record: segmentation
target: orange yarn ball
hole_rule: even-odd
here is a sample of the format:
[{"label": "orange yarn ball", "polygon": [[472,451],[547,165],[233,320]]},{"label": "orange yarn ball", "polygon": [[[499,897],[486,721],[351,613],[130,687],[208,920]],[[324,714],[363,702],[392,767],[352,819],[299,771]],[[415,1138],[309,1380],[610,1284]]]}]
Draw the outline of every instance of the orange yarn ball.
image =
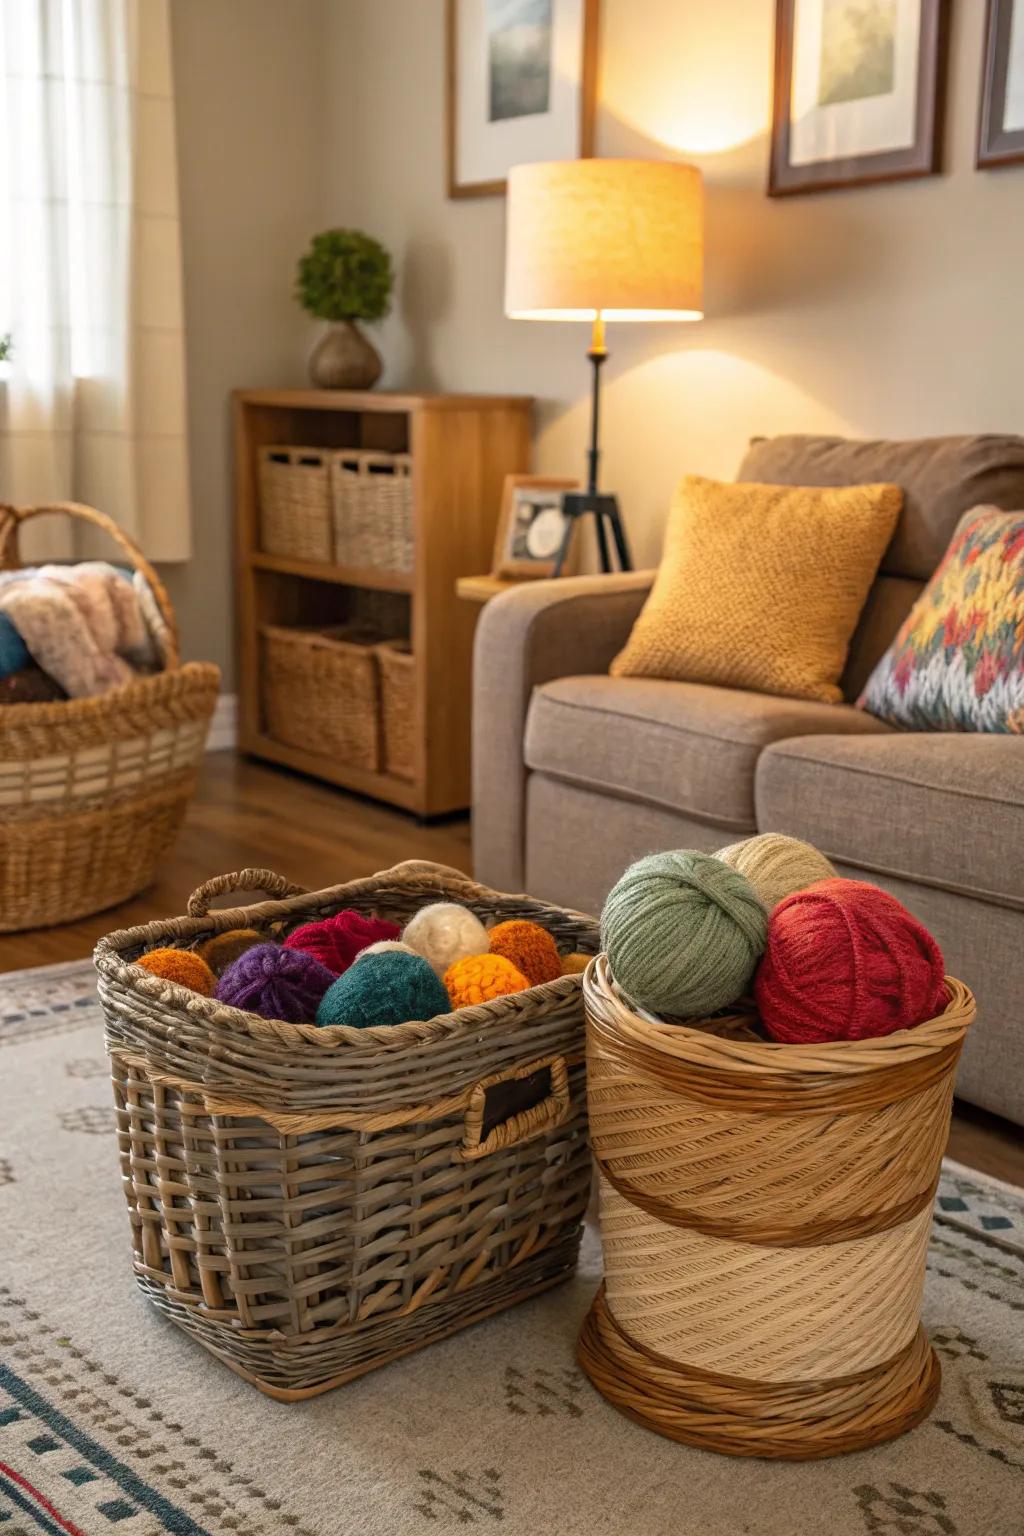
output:
[{"label": "orange yarn ball", "polygon": [[490,953],[508,959],[529,981],[530,985],[539,985],[559,978],[563,972],[562,961],[552,936],[536,923],[526,920],[510,920],[497,925],[490,933]]},{"label": "orange yarn ball", "polygon": [[480,1004],[517,992],[528,989],[531,983],[510,961],[501,955],[487,954],[462,958],[447,969],[443,978],[453,1009]]},{"label": "orange yarn ball", "polygon": [[154,975],[175,983],[208,997],[213,995],[217,984],[215,976],[206,962],[194,952],[169,948],[158,948],[141,955],[136,963]]}]

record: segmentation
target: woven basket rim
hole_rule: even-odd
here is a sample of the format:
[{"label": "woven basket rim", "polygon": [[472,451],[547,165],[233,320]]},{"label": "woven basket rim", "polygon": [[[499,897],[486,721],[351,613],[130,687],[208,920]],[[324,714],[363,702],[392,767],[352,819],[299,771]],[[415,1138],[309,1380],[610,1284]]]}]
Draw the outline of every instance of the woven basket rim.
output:
[{"label": "woven basket rim", "polygon": [[596,947],[599,924],[592,916],[520,895],[500,892],[465,877],[456,880],[444,867],[411,860],[369,876],[316,891],[241,907],[214,909],[202,917],[165,918],[113,932],[100,940],[92,956],[100,976],[142,996],[156,999],[167,997],[196,1020],[240,1034],[285,1044],[310,1044],[321,1050],[364,1047],[371,1042],[379,1049],[398,1053],[411,1047],[496,1028],[512,1014],[533,1014],[569,997],[582,987],[582,975],[574,974],[480,1005],[469,1006],[427,1019],[388,1026],[321,1026],[274,1020],[217,1001],[155,976],[123,956],[121,952],[162,939],[181,947],[192,937],[218,931],[302,915],[327,905],[343,907],[348,900],[369,898],[377,890],[406,882],[411,894],[417,890],[430,894],[435,900],[469,898],[486,903],[513,900],[532,907],[540,923],[545,917],[578,922],[591,930]]},{"label": "woven basket rim", "polygon": [[[917,1025],[879,1038],[833,1041],[814,1044],[738,1039],[681,1023],[668,1023],[646,1016],[629,1004],[611,974],[606,952],[592,958],[582,978],[588,1018],[599,1012],[601,1027],[617,1036],[623,1046],[637,1045],[691,1067],[774,1081],[811,1074],[846,1076],[866,1075],[915,1062],[960,1043],[976,1014],[975,1001],[970,989],[958,979],[947,975],[944,980],[948,1002],[942,1013]],[[751,1019],[754,1008],[739,1008],[736,1019]]]},{"label": "woven basket rim", "polygon": [[148,734],[150,726],[140,733],[129,728],[134,724],[129,713],[159,703],[162,693],[178,690],[183,682],[189,681],[220,684],[220,669],[215,663],[189,661],[163,670],[148,677],[140,677],[100,695],[77,699],[0,705],[0,712],[5,728],[13,729],[18,726],[74,725],[85,722],[96,722],[111,714],[126,713],[126,734]]}]

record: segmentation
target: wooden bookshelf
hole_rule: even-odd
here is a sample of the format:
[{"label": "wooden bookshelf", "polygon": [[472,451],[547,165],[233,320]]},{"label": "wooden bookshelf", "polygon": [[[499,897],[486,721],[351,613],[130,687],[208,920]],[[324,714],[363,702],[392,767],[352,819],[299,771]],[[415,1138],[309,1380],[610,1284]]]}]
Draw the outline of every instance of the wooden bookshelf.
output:
[{"label": "wooden bookshelf", "polygon": [[[490,565],[505,474],[528,471],[532,400],[528,397],[257,389],[234,393],[236,500],[237,611],[240,694],[240,750],[428,817],[464,809],[470,802],[470,725],[472,644],[477,612],[455,595],[458,580]],[[411,641],[415,672],[415,769],[411,779],[366,770],[277,741],[267,733],[261,702],[261,625],[328,626],[360,617],[371,604],[388,604],[389,630]],[[415,552],[412,573],[349,566],[338,549],[335,563],[323,564],[266,554],[259,547],[258,451],[272,444],[347,449],[358,448],[411,453]]]}]

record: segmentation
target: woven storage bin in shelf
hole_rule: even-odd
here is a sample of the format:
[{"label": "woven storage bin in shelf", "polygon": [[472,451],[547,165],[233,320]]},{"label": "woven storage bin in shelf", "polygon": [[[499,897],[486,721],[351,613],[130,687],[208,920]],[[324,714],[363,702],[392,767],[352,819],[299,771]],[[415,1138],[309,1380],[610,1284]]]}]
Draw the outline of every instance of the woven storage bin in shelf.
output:
[{"label": "woven storage bin in shelf", "polygon": [[322,448],[271,445],[259,449],[259,521],[261,550],[272,555],[318,563],[331,563],[334,558],[330,504],[330,451]]},{"label": "woven storage bin in shelf", "polygon": [[164,670],[97,697],[60,702],[0,706],[0,932],[22,931],[65,923],[128,899],[151,884],[175,839],[191,799],[219,689],[220,673],[213,664],[179,664],[175,617],[162,582],[131,540],[104,514],[76,503],[32,508],[0,507],[0,569],[18,566],[18,529],[36,516],[56,513],[92,524],[106,532],[148,584],[159,618]]},{"label": "woven storage bin in shelf", "polygon": [[96,948],[136,1278],[161,1311],[240,1374],[277,1399],[291,1400],[323,1392],[570,1277],[575,1264],[591,1174],[586,1129],[581,978],[574,976],[424,1022],[363,1030],[270,1022],[179,988],[131,963],[152,946],[194,947],[216,933],[245,925],[277,939],[299,924],[349,908],[404,924],[422,905],[442,899],[465,903],[484,921],[523,917],[543,923],[564,951],[597,949],[594,920],[519,896],[500,895],[440,866],[414,862],[329,890],[229,911],[207,911],[212,895],[244,887],[283,893],[296,889],[268,871],[246,871],[208,883],[189,903],[190,916],[114,933]]},{"label": "woven storage bin in shelf", "polygon": [[269,736],[285,744],[375,773],[380,767],[380,721],[378,664],[374,648],[381,636],[357,626],[343,626],[314,630],[265,625],[261,629],[263,652],[261,682],[265,725]]},{"label": "woven storage bin in shelf", "polygon": [[414,548],[411,458],[409,454],[362,451],[339,451],[332,456],[331,483],[334,535],[338,561],[346,565],[407,573],[413,570]]},{"label": "woven storage bin in shelf", "polygon": [[715,1021],[715,1031],[654,1021],[625,1005],[602,955],[585,975],[589,1115],[600,1184],[605,1281],[580,1333],[579,1361],[600,1392],[630,1417],[671,1438],[729,1454],[805,1459],[857,1450],[899,1435],[925,1418],[937,1396],[940,1366],[919,1321],[932,1202],[948,1132],[956,1063],[975,1005],[963,984],[947,977],[945,1011],[935,1019],[881,1039],[806,1045],[766,1042],[752,1033],[749,1017]]},{"label": "woven storage bin in shelf", "polygon": [[384,771],[397,777],[410,780],[415,776],[415,710],[416,704],[415,663],[410,644],[403,640],[388,640],[378,645],[377,654],[380,671],[383,763]]}]

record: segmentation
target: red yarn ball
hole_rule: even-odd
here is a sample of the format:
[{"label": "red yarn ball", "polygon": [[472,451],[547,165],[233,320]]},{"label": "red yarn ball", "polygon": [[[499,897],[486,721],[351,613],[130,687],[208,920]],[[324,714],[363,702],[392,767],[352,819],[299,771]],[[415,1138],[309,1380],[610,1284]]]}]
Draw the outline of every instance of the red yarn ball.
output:
[{"label": "red yarn ball", "polygon": [[284,941],[284,947],[303,951],[313,956],[337,976],[344,973],[363,949],[376,942],[399,939],[401,930],[398,925],[382,919],[366,916],[347,908],[331,917],[302,925],[291,933]]},{"label": "red yarn ball", "polygon": [[778,903],[769,917],[766,950],[755,977],[755,994],[764,1027],[774,1040],[804,1043],[875,1038],[917,1025],[939,1013],[944,1005],[942,952],[929,931],[893,896],[866,882],[834,878],[820,881]]}]

